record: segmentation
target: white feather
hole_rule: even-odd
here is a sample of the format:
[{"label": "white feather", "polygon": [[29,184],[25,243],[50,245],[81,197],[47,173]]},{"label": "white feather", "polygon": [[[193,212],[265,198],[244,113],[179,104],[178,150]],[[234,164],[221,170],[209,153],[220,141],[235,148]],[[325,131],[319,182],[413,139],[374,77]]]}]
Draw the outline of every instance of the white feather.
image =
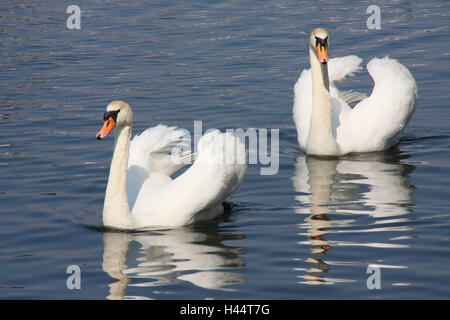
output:
[{"label": "white feather", "polygon": [[[406,125],[414,112],[417,95],[417,89],[415,81],[408,69],[395,60],[387,57],[382,59],[374,58],[368,63],[367,68],[375,84],[371,95],[363,100],[364,94],[356,92],[340,92],[334,82],[344,80],[348,76],[359,70],[362,59],[355,56],[348,56],[339,58],[330,59],[328,66],[330,86],[330,93],[333,121],[333,129],[340,155],[355,152],[367,152],[385,150],[398,142],[400,132]],[[312,106],[312,89],[311,68],[302,72],[294,88],[294,98],[293,117],[297,128],[299,145],[305,151],[309,129]],[[348,103],[356,101],[363,99],[352,109]]]},{"label": "white feather", "polygon": [[[133,229],[160,226],[180,226],[215,217],[223,212],[223,204],[241,185],[246,169],[246,153],[244,143],[236,136],[230,133],[222,133],[215,131],[206,134],[199,140],[198,152],[194,154],[190,153],[190,146],[184,130],[161,125],[148,129],[130,141],[133,117],[131,107],[123,101],[114,101],[107,105],[107,111],[116,115],[116,134],[103,211],[103,222],[105,226],[123,229]],[[99,140],[105,138],[112,129],[109,128],[111,121],[110,117],[96,136]],[[197,158],[187,170],[174,179],[170,176],[185,165],[190,163],[193,158]]]},{"label": "white feather", "polygon": [[[202,136],[198,143],[198,155],[192,166],[174,180],[169,175],[173,168],[177,168],[181,166],[167,164],[169,156],[153,157],[168,145],[162,142],[158,145],[161,149],[151,149],[148,171],[148,178],[143,182],[136,199],[136,203],[131,211],[137,225],[144,226],[168,226],[185,225],[199,221],[213,218],[223,212],[222,203],[228,199],[238,188],[242,182],[246,170],[245,157],[245,146],[237,137],[229,133],[221,133],[217,130]],[[153,140],[157,137],[167,141],[167,136],[172,134],[167,127],[159,126],[148,130],[153,129],[147,140]],[[241,158],[245,162],[238,162]]]}]

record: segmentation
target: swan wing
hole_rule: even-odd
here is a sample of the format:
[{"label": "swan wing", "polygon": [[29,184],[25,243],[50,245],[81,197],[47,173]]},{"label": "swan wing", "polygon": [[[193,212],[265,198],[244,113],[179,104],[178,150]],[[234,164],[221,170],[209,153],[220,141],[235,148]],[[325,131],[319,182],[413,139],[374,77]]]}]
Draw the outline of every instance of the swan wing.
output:
[{"label": "swan wing", "polygon": [[143,183],[149,178],[150,174],[158,172],[164,176],[169,176],[177,170],[189,163],[192,155],[188,152],[182,154],[172,153],[173,148],[181,145],[183,150],[190,150],[190,147],[184,138],[184,132],[176,127],[170,127],[161,124],[150,128],[135,136],[130,143],[127,176],[127,192],[130,208],[132,210]]},{"label": "swan wing", "polygon": [[417,98],[417,87],[414,79],[409,70],[396,60],[386,57],[381,59],[375,58],[368,63],[367,68],[375,83],[371,96],[361,101],[352,109],[341,99],[332,96],[332,107],[341,110],[339,117],[339,123],[336,127],[336,139],[341,153],[358,152],[367,152],[384,150],[397,143],[400,132],[406,125],[414,112]]},{"label": "swan wing", "polygon": [[[162,177],[160,173],[152,173],[142,186],[142,190],[139,194],[133,214],[140,225],[145,226],[151,225],[172,226],[180,226],[203,220],[210,219],[223,212],[222,203],[228,199],[240,186],[246,171],[245,154],[245,147],[240,138],[231,133],[221,133],[217,130],[204,134],[198,143],[198,156],[192,166],[174,180],[168,180]],[[158,187],[154,187],[157,180]]]},{"label": "swan wing", "polygon": [[357,102],[367,98],[367,95],[363,93],[352,90],[347,90],[349,91],[339,91],[339,97],[343,100],[348,104],[355,102]]},{"label": "swan wing", "polygon": [[361,62],[362,64],[362,59],[355,55],[348,55],[350,56],[338,57],[329,60],[328,67],[329,79],[331,83],[345,80],[347,76],[352,76],[356,72],[362,69]]},{"label": "swan wing", "polygon": [[336,87],[335,82],[340,82],[344,80],[349,76],[353,76],[355,72],[360,71],[362,68],[361,64],[363,60],[359,57],[354,55],[342,57],[331,59],[328,68],[330,84],[330,97],[338,97],[348,104],[362,100],[368,97],[367,95],[353,90],[341,91]]},{"label": "swan wing", "polygon": [[170,127],[161,124],[157,126],[149,128],[133,138],[130,143],[130,149],[128,164],[128,168],[135,166],[139,166],[148,173],[154,172],[158,172],[170,174],[173,173],[173,168],[177,166],[181,159],[178,154],[172,153],[174,147],[182,145],[184,150],[190,147],[187,140],[184,139],[184,131],[174,126]]}]

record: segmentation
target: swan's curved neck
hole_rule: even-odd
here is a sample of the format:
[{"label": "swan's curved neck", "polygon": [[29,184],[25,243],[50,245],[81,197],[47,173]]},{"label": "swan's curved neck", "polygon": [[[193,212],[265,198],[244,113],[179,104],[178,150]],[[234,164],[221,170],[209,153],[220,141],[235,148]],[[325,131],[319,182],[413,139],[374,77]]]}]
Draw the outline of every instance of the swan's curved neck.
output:
[{"label": "swan's curved neck", "polygon": [[333,133],[332,120],[332,114],[330,97],[328,71],[327,64],[320,63],[315,52],[310,47],[310,59],[312,78],[312,88],[313,100],[312,111],[309,130],[306,147],[307,153],[321,155],[332,155],[337,154],[337,144]]},{"label": "swan's curved neck", "polygon": [[131,126],[117,127],[114,148],[114,152],[111,164],[107,188],[106,189],[105,199],[103,213],[103,222],[105,226],[120,228],[130,228],[132,224],[132,218],[130,212],[126,190],[126,181],[128,162],[130,138],[131,136]]}]

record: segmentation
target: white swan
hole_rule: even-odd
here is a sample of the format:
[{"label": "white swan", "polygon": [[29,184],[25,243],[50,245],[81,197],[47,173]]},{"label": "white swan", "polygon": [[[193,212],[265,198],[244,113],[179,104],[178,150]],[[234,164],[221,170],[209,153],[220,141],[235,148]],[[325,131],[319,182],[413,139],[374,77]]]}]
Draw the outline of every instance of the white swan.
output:
[{"label": "white swan", "polygon": [[98,139],[104,139],[112,129],[116,127],[114,150],[105,197],[103,213],[103,222],[105,226],[123,229],[133,229],[154,226],[180,226],[216,217],[223,212],[223,203],[237,190],[243,179],[246,170],[244,145],[237,137],[230,133],[220,133],[217,129],[206,134],[198,141],[198,156],[194,163],[181,175],[174,179],[169,176],[182,166],[173,162],[170,153],[173,146],[180,142],[182,132],[175,127],[169,127],[162,125],[150,128],[130,141],[132,126],[132,110],[127,103],[120,101],[113,101],[107,107],[104,117],[105,122],[102,128],[97,134]]},{"label": "white swan", "polygon": [[[340,80],[360,69],[362,59],[356,56],[348,56],[328,60],[327,52],[329,41],[327,30],[318,27],[311,33],[309,47],[311,68],[302,72],[294,88],[294,99],[293,116],[297,129],[299,146],[308,154],[323,155],[341,155],[350,153],[380,151],[389,148],[398,142],[400,132],[406,125],[414,112],[417,95],[417,87],[414,79],[408,69],[395,60],[387,57],[382,59],[374,58],[368,63],[367,68],[375,83],[372,93],[369,97],[353,91],[341,92],[335,86],[335,82]],[[348,103],[361,100],[353,109]]]}]

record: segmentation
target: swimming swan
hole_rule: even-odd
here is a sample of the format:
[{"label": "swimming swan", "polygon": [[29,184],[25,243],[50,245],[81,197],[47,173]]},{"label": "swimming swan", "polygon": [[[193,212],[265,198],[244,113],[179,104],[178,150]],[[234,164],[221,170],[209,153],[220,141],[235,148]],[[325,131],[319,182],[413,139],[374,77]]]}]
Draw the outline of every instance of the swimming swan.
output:
[{"label": "swimming swan", "polygon": [[[342,80],[347,76],[359,70],[362,59],[353,55],[328,60],[327,52],[329,44],[328,32],[322,28],[317,28],[310,35],[309,48],[311,68],[302,72],[294,88],[294,97],[293,116],[297,129],[299,146],[308,154],[337,156],[351,153],[381,151],[389,148],[398,142],[400,132],[406,125],[414,112],[417,96],[417,89],[415,81],[408,69],[395,60],[387,57],[381,59],[375,58],[368,63],[367,68],[375,83],[372,93],[369,97],[354,91],[341,92],[335,87],[335,82]],[[349,103],[362,100],[351,109]]]},{"label": "swimming swan", "polygon": [[103,222],[105,226],[122,229],[133,229],[154,226],[180,226],[216,217],[223,212],[223,203],[237,190],[243,179],[246,170],[244,145],[238,138],[229,132],[225,133],[215,130],[203,135],[198,141],[198,153],[195,161],[185,172],[173,180],[170,176],[184,165],[172,162],[171,149],[182,140],[182,132],[175,127],[160,125],[148,129],[136,136],[130,142],[133,115],[129,105],[121,101],[112,101],[107,107],[104,117],[104,125],[97,135],[97,139],[103,139],[116,127],[114,149],[104,203]]}]

